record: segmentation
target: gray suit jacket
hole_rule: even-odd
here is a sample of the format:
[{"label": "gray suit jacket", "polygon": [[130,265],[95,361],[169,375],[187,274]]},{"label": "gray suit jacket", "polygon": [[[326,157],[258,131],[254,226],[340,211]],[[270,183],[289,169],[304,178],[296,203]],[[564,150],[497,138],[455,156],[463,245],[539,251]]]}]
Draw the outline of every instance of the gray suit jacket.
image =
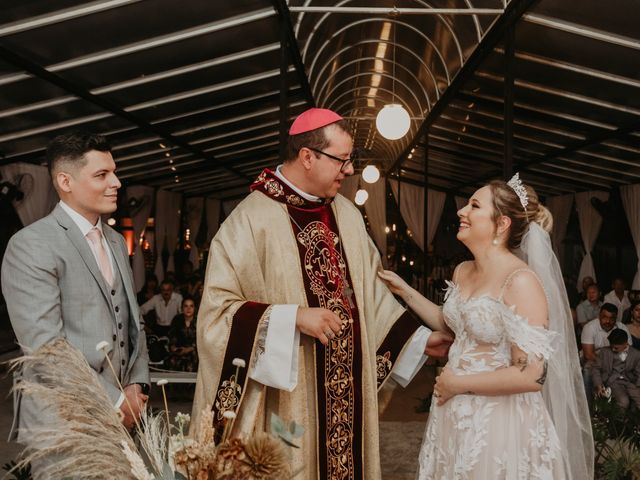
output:
[{"label": "gray suit jacket", "polygon": [[[107,341],[113,350],[117,326],[115,314],[109,297],[110,293],[88,244],[77,225],[58,204],[51,214],[21,230],[10,239],[2,264],[2,290],[6,301],[11,322],[19,342],[24,348],[35,349],[54,338],[63,337],[82,352],[90,365],[95,371],[114,404],[121,394],[102,352],[96,352],[98,342]],[[134,383],[149,383],[148,358],[145,335],[141,329],[140,318],[127,251],[123,237],[108,226],[103,224],[103,231],[121,275],[130,310],[129,331],[130,354],[125,369],[123,385]],[[20,430],[26,429],[38,419],[38,411],[30,402],[18,400],[20,415],[14,411],[14,427],[19,420]]]},{"label": "gray suit jacket", "polygon": [[[608,347],[604,347],[598,350],[597,359],[592,370],[592,377],[595,388],[601,385],[610,386],[611,382],[615,381],[616,376],[613,370],[613,363],[616,354]],[[637,385],[640,384],[640,351],[630,346],[628,350],[628,354],[625,363],[625,367],[624,374],[630,382]]]}]

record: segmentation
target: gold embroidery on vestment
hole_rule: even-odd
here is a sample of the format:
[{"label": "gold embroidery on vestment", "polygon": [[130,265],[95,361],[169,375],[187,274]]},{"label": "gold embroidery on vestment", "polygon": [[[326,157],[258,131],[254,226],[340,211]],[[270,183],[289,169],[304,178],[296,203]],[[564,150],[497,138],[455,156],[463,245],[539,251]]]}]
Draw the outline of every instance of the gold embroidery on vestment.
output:
[{"label": "gold embroidery on vestment", "polygon": [[216,397],[215,406],[217,410],[217,420],[222,420],[225,412],[229,410],[235,410],[239,403],[242,392],[242,386],[238,384],[235,375],[232,375],[229,379],[222,382],[221,386],[218,390]]},{"label": "gold embroidery on vestment", "polygon": [[257,331],[256,340],[256,348],[251,363],[252,368],[256,366],[257,361],[260,356],[264,355],[266,348],[266,339],[270,318],[271,312],[273,307],[271,304],[265,311],[262,316],[259,322]]},{"label": "gold embroidery on vestment", "polygon": [[381,355],[376,355],[376,361],[377,381],[378,387],[383,382],[392,370],[393,364],[390,359],[391,353],[388,351]]},{"label": "gold embroidery on vestment", "polygon": [[304,204],[305,202],[302,198],[296,195],[290,194],[291,195],[287,195],[286,199],[288,203],[293,205],[296,206],[300,206]]},{"label": "gold embroidery on vestment", "polygon": [[355,412],[355,391],[353,373],[355,346],[353,335],[353,322],[348,300],[344,294],[347,271],[345,260],[336,248],[340,238],[322,222],[315,221],[310,223],[297,235],[297,239],[304,247],[304,269],[310,283],[310,291],[318,297],[320,307],[333,311],[344,323],[344,328],[326,347],[324,371],[325,399],[325,414],[327,425],[326,439],[328,479],[355,479],[355,461],[353,451]]},{"label": "gold embroidery on vestment", "polygon": [[268,193],[274,197],[278,197],[284,195],[284,190],[281,184],[275,180],[273,179],[269,179],[265,181],[265,187]]}]

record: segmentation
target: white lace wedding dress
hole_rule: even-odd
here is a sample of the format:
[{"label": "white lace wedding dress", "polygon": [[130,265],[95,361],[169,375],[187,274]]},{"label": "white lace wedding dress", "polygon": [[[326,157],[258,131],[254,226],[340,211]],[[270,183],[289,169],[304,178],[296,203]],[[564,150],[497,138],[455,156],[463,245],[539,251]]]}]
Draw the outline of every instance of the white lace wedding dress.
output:
[{"label": "white lace wedding dress", "polygon": [[[522,480],[539,479],[558,480],[566,477],[558,438],[540,392],[500,396],[457,395],[442,406],[432,402],[429,419],[419,458],[419,479],[450,480]],[[449,282],[443,310],[446,321],[457,337],[450,350],[447,367],[459,375],[491,371],[511,365],[511,344],[516,343],[531,359],[551,356],[555,334],[541,327],[532,326],[499,298],[484,296],[463,299],[456,284]]]}]

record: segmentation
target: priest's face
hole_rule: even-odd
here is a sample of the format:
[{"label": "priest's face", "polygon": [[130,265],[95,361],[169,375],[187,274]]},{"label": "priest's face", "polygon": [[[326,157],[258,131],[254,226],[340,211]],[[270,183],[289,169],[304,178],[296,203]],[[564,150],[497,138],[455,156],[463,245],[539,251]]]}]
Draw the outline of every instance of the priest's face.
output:
[{"label": "priest's face", "polygon": [[355,170],[349,161],[342,169],[342,163],[331,156],[348,161],[352,152],[353,146],[353,141],[349,133],[334,125],[331,125],[325,128],[325,134],[329,140],[329,145],[323,149],[323,153],[313,152],[311,165],[307,174],[310,187],[308,193],[315,195],[322,198],[334,198],[338,191],[344,178],[353,174]]}]

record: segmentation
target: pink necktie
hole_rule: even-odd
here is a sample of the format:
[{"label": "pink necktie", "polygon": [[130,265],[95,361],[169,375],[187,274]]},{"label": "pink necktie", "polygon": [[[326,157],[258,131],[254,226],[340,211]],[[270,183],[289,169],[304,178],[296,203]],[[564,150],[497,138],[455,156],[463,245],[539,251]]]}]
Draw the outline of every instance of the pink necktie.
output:
[{"label": "pink necktie", "polygon": [[100,270],[106,282],[111,286],[113,282],[113,271],[107,253],[101,240],[102,235],[100,230],[96,227],[94,227],[87,233],[87,237],[93,245],[97,256],[98,264]]}]

